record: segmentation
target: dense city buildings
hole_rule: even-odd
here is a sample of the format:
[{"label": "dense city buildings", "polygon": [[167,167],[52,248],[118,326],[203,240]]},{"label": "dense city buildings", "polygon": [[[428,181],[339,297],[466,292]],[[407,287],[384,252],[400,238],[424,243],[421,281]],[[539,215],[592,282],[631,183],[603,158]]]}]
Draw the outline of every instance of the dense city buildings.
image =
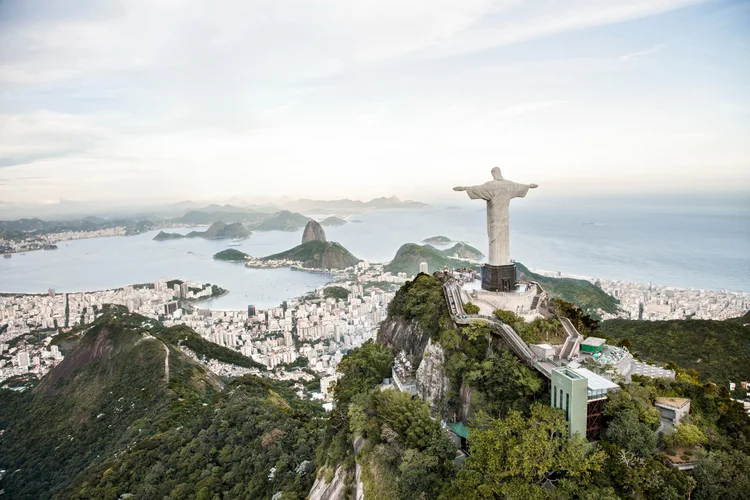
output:
[{"label": "dense city buildings", "polygon": [[0,248],[5,252],[19,252],[30,251],[48,248],[55,248],[54,244],[59,242],[66,241],[111,236],[125,236],[128,232],[127,227],[112,227],[103,229],[80,231],[66,231],[36,235],[18,239],[8,239],[0,238]]},{"label": "dense city buildings", "polygon": [[601,279],[537,270],[539,274],[558,278],[563,277],[589,280],[607,293],[618,299],[620,310],[617,314],[611,314],[604,311],[599,311],[603,320],[616,318],[649,320],[692,319],[703,319],[722,320],[742,316],[750,309],[750,293],[724,290],[708,290],[681,288],[614,280]]},{"label": "dense city buildings", "polygon": [[237,351],[266,367],[266,372],[205,359],[200,360],[218,375],[238,376],[249,372],[280,379],[313,379],[312,372],[324,377],[334,375],[336,365],[347,351],[376,336],[378,325],[387,316],[387,307],[394,295],[393,289],[406,281],[406,275],[383,272],[382,266],[363,262],[339,275],[336,285],[350,291],[346,299],[325,297],[325,286],[306,296],[285,302],[283,306],[261,310],[250,304],[245,310],[212,310],[199,308],[199,302],[225,292],[215,286],[180,280],[165,281],[101,291],[59,294],[50,289],[46,295],[10,294],[0,297],[0,325],[6,325],[0,332],[0,382],[10,377],[28,373],[43,374],[63,358],[56,346],[50,344],[59,331],[65,332],[78,325],[93,323],[105,303],[125,306],[131,312],[162,321],[165,326],[186,325],[211,342]]}]

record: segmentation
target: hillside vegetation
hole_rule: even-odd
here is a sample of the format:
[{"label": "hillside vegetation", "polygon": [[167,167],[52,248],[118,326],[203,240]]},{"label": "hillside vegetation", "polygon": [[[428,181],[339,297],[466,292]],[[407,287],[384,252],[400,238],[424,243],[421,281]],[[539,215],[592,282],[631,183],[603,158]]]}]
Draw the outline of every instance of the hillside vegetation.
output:
[{"label": "hillside vegetation", "polygon": [[[363,468],[365,491],[373,492],[373,498],[461,500],[520,499],[657,499],[666,498],[685,499],[744,498],[749,485],[741,471],[750,468],[750,420],[739,403],[732,402],[727,388],[699,381],[692,373],[677,367],[677,381],[634,376],[632,383],[621,385],[621,390],[610,395],[603,408],[603,428],[595,449],[579,438],[568,439],[564,413],[549,407],[549,391],[539,373],[518,360],[483,323],[458,328],[450,322],[439,279],[421,274],[398,290],[378,338],[390,348],[407,351],[409,340],[417,344],[425,334],[442,347],[445,361],[440,371],[429,373],[428,383],[446,374],[451,387],[439,404],[430,404],[434,417],[460,418],[467,429],[470,454],[459,472],[439,467],[451,449],[436,444],[425,449],[398,433],[392,434],[384,428],[379,406],[387,396],[373,399],[336,396],[338,415],[348,415],[350,429],[362,430],[364,437],[375,444],[357,456]],[[660,418],[653,401],[661,396],[690,398],[691,414],[675,431],[662,437],[656,432]],[[601,335],[598,323],[574,305],[554,298],[551,305],[558,314],[566,316],[585,334]],[[377,361],[388,354],[374,347],[353,351],[340,362],[344,367],[352,356],[358,366],[379,366]],[[497,317],[514,324],[524,334],[535,334],[536,326],[557,329],[557,324],[543,325],[544,321],[520,325],[516,316],[498,310]],[[696,462],[694,473],[675,470],[666,463],[665,454],[678,454],[681,459]],[[418,418],[423,409],[402,405],[401,412],[416,428],[428,428]],[[351,370],[339,381],[348,396]],[[391,324],[401,325],[395,339]],[[735,361],[749,365],[747,357]],[[397,339],[399,348],[390,344]],[[434,351],[430,363],[435,363]]]},{"label": "hillside vegetation", "polygon": [[[750,327],[744,326],[742,320],[730,320],[724,321],[702,320],[639,321],[617,319],[601,322],[600,329],[603,334],[619,341],[628,340],[632,346],[632,351],[644,358],[663,363],[672,361],[684,369],[695,369],[703,380],[710,380],[722,384],[750,380]],[[744,322],[750,322],[750,318],[746,314]]]},{"label": "hillside vegetation", "polygon": [[516,263],[518,279],[538,282],[547,292],[551,297],[574,303],[590,315],[599,318],[598,309],[615,315],[618,310],[618,300],[587,280],[567,278],[553,278],[534,273],[520,263]]},{"label": "hillside vegetation", "polygon": [[[101,457],[109,456],[124,449],[141,436],[156,434],[175,425],[186,417],[186,406],[209,402],[212,394],[222,386],[219,380],[174,348],[151,336],[142,328],[139,317],[117,318],[117,311],[97,320],[60,364],[48,373],[34,389],[20,394],[0,390],[0,427],[6,430],[0,441],[0,469],[20,470],[3,478],[0,488],[11,498],[48,498],[66,488],[74,477]],[[168,351],[170,359],[170,381],[166,382],[165,359]]]},{"label": "hillside vegetation", "polygon": [[438,235],[439,236],[435,236],[429,237],[423,240],[423,243],[430,244],[437,244],[442,245],[449,244],[453,241],[452,240],[446,236]]},{"label": "hillside vegetation", "polygon": [[433,273],[446,267],[451,268],[464,267],[466,264],[448,257],[435,248],[429,245],[403,244],[398,250],[392,261],[384,267],[385,271],[389,271],[395,273],[403,272],[409,275],[415,275],[419,273],[419,266],[421,262],[427,262],[429,272]]},{"label": "hillside vegetation", "polygon": [[443,255],[454,258],[475,260],[482,259],[485,255],[477,249],[465,243],[459,242],[454,245],[453,247],[440,251]]},{"label": "hillside vegetation", "polygon": [[201,359],[214,360],[225,363],[246,368],[256,368],[260,370],[266,370],[265,366],[257,362],[235,350],[224,347],[205,339],[193,330],[185,325],[177,325],[167,328],[157,324],[152,330],[153,335],[171,345],[187,347]]},{"label": "hillside vegetation", "polygon": [[[0,478],[0,488],[9,499],[92,498],[269,498],[276,494],[289,499],[304,499],[313,482],[319,433],[317,419],[324,414],[319,404],[299,400],[286,386],[250,376],[241,377],[225,387],[223,381],[181,352],[177,343],[226,362],[241,361],[226,354],[232,351],[214,344],[207,346],[196,341],[196,334],[186,327],[166,329],[153,320],[127,313],[123,308],[107,307],[104,314],[78,339],[63,361],[46,375],[35,388],[22,393],[0,390],[0,428],[5,431],[0,440],[0,469],[14,472]],[[164,361],[168,355],[168,372]]]},{"label": "hillside vegetation", "polygon": [[319,241],[309,241],[284,252],[264,257],[263,260],[289,260],[301,262],[304,267],[315,269],[344,269],[355,265],[361,260],[354,256],[340,244],[335,242]]}]

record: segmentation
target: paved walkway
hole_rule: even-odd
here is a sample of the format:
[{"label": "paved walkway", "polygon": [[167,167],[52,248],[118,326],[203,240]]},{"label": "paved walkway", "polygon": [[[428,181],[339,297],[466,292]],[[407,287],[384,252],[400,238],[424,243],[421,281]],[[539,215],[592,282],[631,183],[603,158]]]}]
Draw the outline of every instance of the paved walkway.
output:
[{"label": "paved walkway", "polygon": [[476,321],[489,324],[493,331],[503,337],[514,352],[520,359],[539,371],[543,375],[547,378],[551,378],[551,372],[557,365],[551,362],[538,360],[533,352],[513,328],[494,317],[482,315],[467,315],[463,308],[460,292],[455,284],[448,283],[444,285],[444,294],[453,320],[456,324],[463,325],[467,325]]}]

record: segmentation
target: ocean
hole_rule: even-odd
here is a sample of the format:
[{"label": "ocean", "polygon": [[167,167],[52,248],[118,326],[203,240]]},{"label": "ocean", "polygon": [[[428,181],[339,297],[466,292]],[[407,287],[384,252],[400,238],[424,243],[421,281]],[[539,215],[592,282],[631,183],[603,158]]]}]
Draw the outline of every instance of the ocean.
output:
[{"label": "ocean", "polygon": [[[656,208],[637,203],[562,203],[542,206],[515,200],[511,205],[511,257],[531,268],[587,276],[688,288],[750,291],[750,213],[742,210],[717,210],[698,207],[677,210],[669,206]],[[282,269],[247,269],[243,265],[212,260],[213,254],[228,247],[231,242],[190,239],[157,242],[152,240],[158,230],[134,236],[97,238],[59,243],[59,250],[30,252],[0,260],[0,292],[40,293],[54,287],[58,292],[98,290],[168,278],[180,278],[215,284],[231,291],[228,295],[202,304],[216,309],[239,309],[251,304],[261,307],[273,306],[323,285],[329,280],[329,276]],[[341,243],[357,257],[374,262],[390,261],[402,244],[438,235],[466,242],[487,254],[486,218],[483,203],[475,203],[419,210],[382,210],[349,217],[351,221],[342,227],[324,227],[329,240]],[[257,232],[234,248],[255,256],[264,256],[288,249],[300,242],[302,230],[295,232]],[[193,228],[183,228],[175,231],[185,233]]]}]

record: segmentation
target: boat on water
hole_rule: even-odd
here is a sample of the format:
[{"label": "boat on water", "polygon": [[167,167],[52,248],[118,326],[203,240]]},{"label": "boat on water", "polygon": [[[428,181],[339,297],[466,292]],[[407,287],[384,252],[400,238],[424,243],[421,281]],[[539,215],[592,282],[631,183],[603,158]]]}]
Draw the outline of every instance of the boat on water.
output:
[{"label": "boat on water", "polygon": [[12,257],[12,254],[10,253],[6,253],[5,255],[4,253],[4,258],[8,259]]}]

